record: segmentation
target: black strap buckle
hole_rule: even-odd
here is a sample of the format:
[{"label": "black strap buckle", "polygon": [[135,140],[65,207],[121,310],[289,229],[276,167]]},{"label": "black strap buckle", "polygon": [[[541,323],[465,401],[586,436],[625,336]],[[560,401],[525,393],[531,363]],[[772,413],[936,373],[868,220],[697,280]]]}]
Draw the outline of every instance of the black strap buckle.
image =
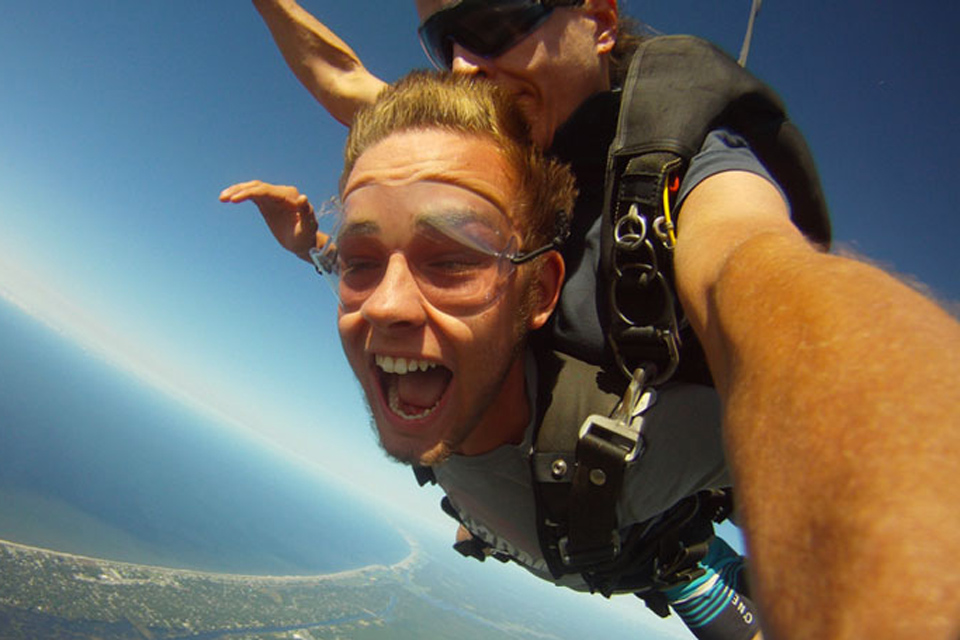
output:
[{"label": "black strap buckle", "polygon": [[621,548],[621,539],[618,531],[615,529],[611,531],[609,542],[599,546],[575,551],[571,550],[569,536],[564,536],[559,540],[558,547],[561,559],[567,567],[583,569],[612,561],[619,556]]},{"label": "black strap buckle", "polygon": [[586,570],[593,566],[614,560],[620,555],[621,547],[617,513],[617,503],[621,492],[625,467],[640,457],[644,449],[642,430],[645,412],[656,401],[656,391],[646,386],[650,371],[643,369],[636,369],[621,402],[611,416],[590,415],[580,428],[576,452],[576,465],[570,497],[567,534],[559,540],[558,549],[561,560],[569,568]]},{"label": "black strap buckle", "polygon": [[[590,415],[581,426],[579,437],[580,443],[596,438],[623,450],[622,462],[627,463],[636,460],[643,451],[643,443],[639,429],[634,428],[620,419],[595,415]],[[599,477],[595,477],[590,480],[599,480]]]}]

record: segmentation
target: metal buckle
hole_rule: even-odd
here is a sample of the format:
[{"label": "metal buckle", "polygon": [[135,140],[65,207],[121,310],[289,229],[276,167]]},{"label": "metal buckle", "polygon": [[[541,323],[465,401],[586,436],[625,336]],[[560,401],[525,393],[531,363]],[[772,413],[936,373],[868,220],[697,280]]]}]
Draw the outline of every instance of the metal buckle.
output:
[{"label": "metal buckle", "polygon": [[[673,330],[655,330],[655,337],[665,349],[667,360],[651,364],[656,375],[651,376],[648,383],[652,385],[658,385],[664,383],[672,377],[679,365],[679,337]],[[613,344],[613,348],[616,361],[622,371],[626,376],[630,371],[622,353],[617,344]]]},{"label": "metal buckle", "polygon": [[625,450],[624,463],[634,462],[642,453],[644,448],[642,436],[643,415],[656,401],[657,395],[655,389],[646,387],[649,375],[647,369],[639,368],[634,371],[629,385],[621,402],[611,416],[593,415],[588,416],[581,426],[577,439],[582,440],[591,435]]},{"label": "metal buckle", "polygon": [[630,462],[636,459],[642,451],[642,443],[640,439],[640,433],[617,419],[598,415],[590,415],[582,424],[579,434],[579,439],[583,440],[592,435],[612,444],[625,450],[624,461]]},{"label": "metal buckle", "polygon": [[[641,325],[621,310],[617,297],[616,282],[611,283],[610,296],[616,320],[626,326],[619,331],[616,339],[610,339],[616,362],[625,375],[631,376],[632,370],[626,360],[629,355],[623,352],[635,344],[645,345],[649,347],[658,344],[664,349],[661,355],[644,358],[659,370],[646,384],[654,385],[663,383],[673,375],[679,365],[680,353],[679,323],[677,318],[673,293],[661,272],[656,272],[646,284],[650,285],[656,283],[662,292],[665,302],[659,318],[649,325]],[[642,341],[628,345],[623,342],[625,333],[631,329],[639,329],[647,332]]]},{"label": "metal buckle", "polygon": [[568,548],[569,546],[569,536],[564,536],[558,542],[558,549],[561,559],[565,566],[572,567],[576,567],[609,561],[618,557],[621,550],[621,539],[618,531],[614,530],[611,533],[611,546],[602,549],[590,551],[586,551],[578,553],[576,558],[570,555]]}]

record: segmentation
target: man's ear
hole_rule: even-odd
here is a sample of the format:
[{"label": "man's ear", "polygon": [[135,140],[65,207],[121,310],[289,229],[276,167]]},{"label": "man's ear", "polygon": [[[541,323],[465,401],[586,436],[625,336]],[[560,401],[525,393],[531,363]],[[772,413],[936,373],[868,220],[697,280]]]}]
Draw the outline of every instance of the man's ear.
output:
[{"label": "man's ear", "polygon": [[609,54],[615,46],[617,35],[618,13],[617,0],[587,0],[584,8],[594,19],[597,24],[595,38],[597,55]]},{"label": "man's ear", "polygon": [[532,308],[529,317],[529,328],[533,330],[538,329],[545,325],[557,305],[565,274],[565,262],[558,251],[551,251],[539,258],[532,285]]}]

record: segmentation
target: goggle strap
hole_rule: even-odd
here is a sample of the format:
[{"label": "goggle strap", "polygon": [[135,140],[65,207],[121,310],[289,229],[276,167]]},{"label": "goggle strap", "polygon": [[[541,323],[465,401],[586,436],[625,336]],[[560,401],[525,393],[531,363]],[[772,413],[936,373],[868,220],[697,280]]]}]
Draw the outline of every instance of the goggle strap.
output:
[{"label": "goggle strap", "polygon": [[554,239],[548,244],[532,251],[527,253],[520,252],[510,258],[511,263],[516,264],[521,264],[531,260],[552,250],[560,250],[566,241],[570,233],[569,222],[569,218],[567,212],[561,210],[556,215],[556,226]]},{"label": "goggle strap", "polygon": [[519,253],[510,257],[510,263],[519,265],[532,260],[550,251],[560,249],[556,239],[550,243],[530,252],[524,253]]}]

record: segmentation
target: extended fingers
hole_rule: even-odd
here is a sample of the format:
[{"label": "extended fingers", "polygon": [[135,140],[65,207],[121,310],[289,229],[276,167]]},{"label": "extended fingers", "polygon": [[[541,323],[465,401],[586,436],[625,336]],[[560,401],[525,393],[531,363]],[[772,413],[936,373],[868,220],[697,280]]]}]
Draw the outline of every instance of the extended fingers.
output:
[{"label": "extended fingers", "polygon": [[250,190],[264,183],[258,180],[253,180],[232,185],[224,189],[219,195],[220,202],[241,202],[248,199]]},{"label": "extended fingers", "polygon": [[276,185],[258,180],[254,180],[246,182],[238,183],[224,189],[220,194],[219,198],[221,202],[238,203],[253,199],[267,199],[285,202],[298,209],[302,208],[301,200],[306,200],[305,196],[301,195],[295,187],[282,185]]}]

